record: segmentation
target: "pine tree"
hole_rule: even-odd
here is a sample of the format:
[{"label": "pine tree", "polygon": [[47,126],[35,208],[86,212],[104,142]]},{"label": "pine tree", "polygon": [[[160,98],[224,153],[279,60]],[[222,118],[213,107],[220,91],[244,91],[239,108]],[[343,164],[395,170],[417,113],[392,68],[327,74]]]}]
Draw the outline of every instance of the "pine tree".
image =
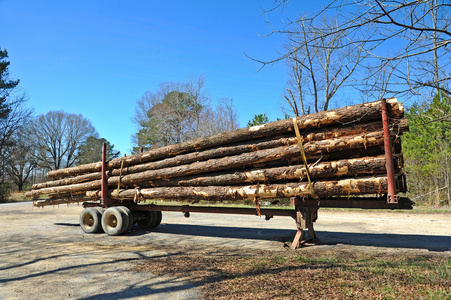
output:
[{"label": "pine tree", "polygon": [[410,192],[415,196],[425,195],[427,196],[418,198],[420,203],[436,205],[443,204],[449,204],[451,201],[451,193],[450,189],[451,179],[451,102],[449,97],[446,97],[442,94],[437,94],[430,103],[421,105],[416,103],[409,108],[407,112],[407,116],[410,126],[410,132],[406,133],[403,142],[403,151],[406,161],[406,172],[408,176],[409,186]]},{"label": "pine tree", "polygon": [[19,80],[9,80],[9,71],[8,69],[10,62],[6,60],[8,54],[6,50],[0,50],[0,119],[6,119],[10,111],[7,101],[7,99],[12,90],[19,84]]}]

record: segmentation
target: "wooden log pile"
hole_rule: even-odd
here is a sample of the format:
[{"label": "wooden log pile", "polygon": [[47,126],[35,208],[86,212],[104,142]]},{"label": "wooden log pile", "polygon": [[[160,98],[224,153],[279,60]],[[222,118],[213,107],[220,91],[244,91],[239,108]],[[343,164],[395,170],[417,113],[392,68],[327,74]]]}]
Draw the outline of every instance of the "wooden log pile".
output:
[{"label": "wooden log pile", "polygon": [[[386,159],[384,153],[384,138],[381,113],[382,109],[381,100],[298,117],[294,119],[300,132],[305,156],[312,183],[308,183],[306,166],[303,162],[293,119],[287,119],[201,138],[144,152],[126,157],[113,159],[107,162],[107,177],[110,198],[122,201],[140,201],[146,199],[173,199],[196,202],[202,200],[214,201],[253,200],[280,198],[296,196],[311,197],[313,188],[315,196],[328,198],[339,196],[379,195],[387,193]],[[34,205],[41,206],[47,204],[66,203],[101,199],[101,161],[69,168],[51,171],[47,175],[50,181],[33,185],[27,197],[49,196],[49,201],[36,201]],[[390,121],[390,134],[393,144],[395,180],[403,181],[403,162],[399,136],[408,129],[408,123],[404,116],[404,107],[394,98],[386,99]],[[405,185],[400,183],[397,192],[404,192]]]}]

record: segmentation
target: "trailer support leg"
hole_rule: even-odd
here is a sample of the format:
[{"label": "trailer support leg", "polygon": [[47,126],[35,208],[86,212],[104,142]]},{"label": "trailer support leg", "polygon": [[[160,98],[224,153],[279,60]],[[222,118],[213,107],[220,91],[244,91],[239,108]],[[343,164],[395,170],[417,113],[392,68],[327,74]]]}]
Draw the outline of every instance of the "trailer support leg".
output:
[{"label": "trailer support leg", "polygon": [[[317,215],[318,207],[308,207],[302,206],[302,201],[300,197],[291,198],[293,199],[295,205],[296,215],[295,219],[297,227],[297,232],[290,247],[293,250],[299,247],[303,244],[309,241],[313,241],[318,239],[315,232],[313,224],[317,219]],[[305,230],[308,229],[308,239],[305,235]]]}]

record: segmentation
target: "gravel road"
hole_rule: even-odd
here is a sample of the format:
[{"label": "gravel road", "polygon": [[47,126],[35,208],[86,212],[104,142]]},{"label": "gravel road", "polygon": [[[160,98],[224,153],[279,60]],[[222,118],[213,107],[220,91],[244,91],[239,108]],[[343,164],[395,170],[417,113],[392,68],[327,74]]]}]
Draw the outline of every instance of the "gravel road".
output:
[{"label": "gravel road", "polygon": [[[175,278],[131,271],[132,262],[139,259],[175,255],[189,251],[198,251],[215,248],[221,251],[250,251],[254,249],[272,251],[290,251],[283,245],[292,239],[295,233],[295,222],[289,217],[277,217],[266,222],[263,217],[191,213],[189,220],[181,213],[163,212],[163,223],[151,232],[135,228],[130,235],[112,237],[105,234],[85,234],[78,225],[78,217],[83,208],[77,205],[40,208],[33,208],[31,202],[0,204],[0,299],[199,299],[200,289]],[[439,252],[451,256],[451,214],[418,214],[409,212],[375,211],[320,211],[315,227],[321,242],[296,251],[321,251],[347,248],[356,251],[375,251],[399,253],[406,251],[418,253]]]}]

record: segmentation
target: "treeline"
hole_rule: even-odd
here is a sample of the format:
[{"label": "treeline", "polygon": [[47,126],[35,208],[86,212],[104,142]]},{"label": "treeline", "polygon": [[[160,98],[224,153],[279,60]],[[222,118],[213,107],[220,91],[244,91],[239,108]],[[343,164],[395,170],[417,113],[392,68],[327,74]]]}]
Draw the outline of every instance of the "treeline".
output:
[{"label": "treeline", "polygon": [[138,130],[132,137],[133,147],[133,152],[136,153],[140,149],[147,150],[160,147],[184,142],[193,139],[207,136],[228,131],[239,129],[238,115],[234,106],[232,98],[223,98],[219,100],[216,106],[212,106],[210,97],[206,91],[204,77],[197,78],[193,78],[185,82],[174,82],[162,83],[156,91],[147,91],[137,103],[135,114],[133,121],[137,126]]},{"label": "treeline", "polygon": [[67,113],[62,111],[51,111],[45,114],[35,116],[32,109],[26,106],[26,96],[18,91],[20,81],[11,79],[9,75],[9,67],[8,54],[6,50],[0,50],[0,202],[7,202],[11,190],[24,190],[33,183],[47,180],[46,174],[48,171],[101,160],[101,144],[106,142],[109,150],[108,157],[112,158],[120,156],[119,151],[114,150],[114,146],[100,136],[90,121],[81,115]]},{"label": "treeline", "polygon": [[[33,184],[48,180],[46,175],[48,171],[89,163],[101,160],[102,143],[107,143],[107,159],[117,158],[121,155],[110,142],[101,137],[90,121],[80,114],[72,114],[62,111],[52,111],[35,116],[32,109],[26,107],[26,96],[18,94],[17,89],[20,81],[9,79],[9,65],[7,50],[0,50],[0,202],[7,202],[11,190],[21,191],[27,189]],[[183,142],[194,138],[206,136],[239,128],[237,113],[230,98],[219,99],[217,106],[211,106],[211,100],[206,91],[204,77],[198,77],[185,82],[173,82],[161,84],[155,92],[148,91],[137,102],[136,114],[133,119],[137,127],[137,132],[132,136],[133,146],[133,153],[167,145]]]},{"label": "treeline", "polygon": [[407,175],[409,195],[413,200],[419,204],[435,206],[446,205],[451,205],[451,100],[443,92],[439,92],[433,99],[420,104],[416,103],[409,108],[406,115],[409,120],[410,128],[410,132],[406,133],[403,138],[403,151],[406,162],[405,170]]},{"label": "treeline", "polygon": [[[8,195],[7,191],[13,189],[21,191],[31,184],[47,180],[46,174],[48,171],[101,160],[101,146],[105,141],[108,146],[108,158],[114,158],[120,155],[106,139],[100,138],[98,133],[89,120],[80,115],[67,113],[62,111],[51,111],[45,114],[34,116],[30,114],[21,122],[16,124],[16,128],[7,135],[2,134],[3,140],[0,150],[2,164],[0,170],[3,202]],[[4,126],[13,118],[9,115],[1,121]],[[13,108],[10,113],[18,113]]]},{"label": "treeline", "polygon": [[[417,100],[406,112],[412,129],[403,139],[409,195],[416,203],[432,205],[449,205],[451,201],[450,181],[451,163],[450,159],[451,89],[450,81],[451,67],[451,22],[449,1],[440,0],[360,1],[347,0],[339,1],[329,0],[311,11],[295,11],[288,0],[276,1],[266,9],[271,34],[285,37],[286,43],[279,56],[267,61],[257,60],[264,66],[273,64],[278,61],[286,63],[288,79],[284,96],[284,110],[291,115],[302,115],[342,106],[349,101],[347,95],[360,94],[361,102],[396,96],[402,103],[411,104]],[[291,21],[280,26],[270,21],[280,13]]]}]

